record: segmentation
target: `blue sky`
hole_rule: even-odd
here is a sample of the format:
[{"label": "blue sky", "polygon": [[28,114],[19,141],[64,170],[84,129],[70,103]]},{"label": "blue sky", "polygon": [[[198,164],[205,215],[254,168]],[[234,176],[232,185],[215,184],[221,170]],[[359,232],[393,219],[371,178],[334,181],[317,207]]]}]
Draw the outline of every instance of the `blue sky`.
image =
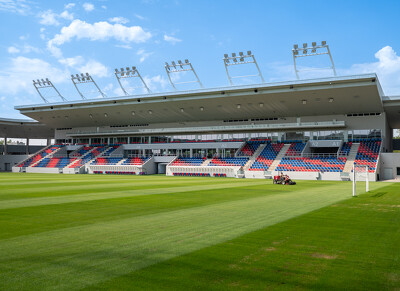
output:
[{"label": "blue sky", "polygon": [[[291,50],[294,43],[298,43],[327,40],[339,75],[377,72],[386,95],[400,95],[400,59],[397,54],[400,50],[400,40],[398,36],[400,1],[381,1],[378,6],[376,1],[219,1],[149,0],[127,1],[52,1],[0,0],[0,66],[0,117],[22,118],[13,106],[43,103],[32,84],[32,79],[49,78],[67,100],[80,99],[70,79],[70,74],[89,72],[104,92],[110,97],[123,95],[113,73],[115,68],[136,66],[153,92],[172,91],[164,67],[164,62],[188,58],[192,63],[204,86],[208,88],[229,85],[221,57],[226,53],[251,50],[255,55],[266,82],[295,80]],[[301,64],[307,66],[325,66],[328,60],[322,56]],[[317,71],[313,73],[301,74],[302,78],[332,75],[331,71]],[[238,66],[233,73],[251,72],[255,68]],[[258,78],[235,80],[239,83],[259,83]],[[82,90],[90,97],[96,97],[89,87]],[[181,80],[189,80],[190,74],[182,75]],[[49,101],[58,101],[51,93]],[[182,86],[178,89],[196,88]],[[134,86],[133,80],[126,87]]]}]

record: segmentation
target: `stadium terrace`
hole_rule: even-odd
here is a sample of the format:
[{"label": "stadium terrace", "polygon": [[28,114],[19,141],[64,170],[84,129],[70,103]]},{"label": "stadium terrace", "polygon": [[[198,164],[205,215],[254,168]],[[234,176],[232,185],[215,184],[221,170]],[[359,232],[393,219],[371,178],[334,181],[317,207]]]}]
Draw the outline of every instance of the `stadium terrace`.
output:
[{"label": "stadium terrace", "polygon": [[[393,141],[393,129],[400,128],[400,97],[384,95],[376,74],[337,76],[332,60],[333,77],[274,83],[265,83],[252,52],[224,55],[224,63],[231,86],[205,90],[189,60],[165,65],[171,85],[176,89],[171,74],[191,71],[201,89],[152,94],[135,67],[116,69],[115,74],[126,96],[110,98],[103,93],[89,74],[71,75],[71,79],[83,100],[67,101],[47,78],[32,82],[45,103],[40,104],[17,106],[18,111],[32,120],[1,120],[1,135],[7,138],[14,137],[27,138],[26,149],[13,149],[5,143],[2,169],[15,172],[81,174],[113,174],[142,175],[161,174],[181,176],[198,176],[252,178],[271,178],[280,173],[289,173],[295,179],[324,180],[351,180],[353,167],[364,166],[371,181],[395,178],[400,172],[400,155],[392,152],[400,146]],[[262,84],[234,86],[228,66],[248,63],[256,65]],[[129,95],[121,80],[128,77],[139,77],[147,94]],[[301,51],[307,56],[312,56],[321,48],[329,49],[324,41],[319,47],[315,42],[311,48],[294,46],[293,53],[296,76],[300,71],[296,66],[296,59]],[[102,98],[87,99],[79,88],[82,83],[89,83],[96,87]],[[42,87],[55,89],[62,102],[50,103],[40,94]],[[29,138],[48,138],[48,146],[34,153],[29,147]]]},{"label": "stadium terrace", "polygon": [[[37,121],[20,125],[21,130],[33,124],[48,131],[42,137],[55,138],[55,144],[48,146],[20,161],[11,168],[15,172],[115,174],[127,174],[146,175],[160,173],[168,175],[259,178],[269,178],[281,172],[288,173],[295,179],[312,179],[343,180],[350,179],[354,163],[368,166],[371,181],[392,178],[397,169],[383,164],[392,162],[393,148],[392,129],[399,127],[400,98],[383,96],[379,81],[375,74],[361,75],[255,85],[237,86],[160,94],[151,94],[24,106],[15,107],[23,114]],[[3,132],[9,136],[8,128],[17,125],[3,121]],[[30,130],[30,139],[40,133]]]}]

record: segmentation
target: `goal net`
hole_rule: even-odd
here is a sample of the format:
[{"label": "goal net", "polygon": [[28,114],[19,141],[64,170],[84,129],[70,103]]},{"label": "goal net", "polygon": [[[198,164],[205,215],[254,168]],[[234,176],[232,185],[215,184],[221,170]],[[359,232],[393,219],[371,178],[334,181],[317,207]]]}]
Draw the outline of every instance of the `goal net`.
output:
[{"label": "goal net", "polygon": [[369,177],[368,175],[369,171],[369,167],[365,165],[358,165],[354,164],[352,172],[353,176],[353,196],[356,196],[356,188],[357,182],[364,181],[365,183],[365,192],[369,192]]}]

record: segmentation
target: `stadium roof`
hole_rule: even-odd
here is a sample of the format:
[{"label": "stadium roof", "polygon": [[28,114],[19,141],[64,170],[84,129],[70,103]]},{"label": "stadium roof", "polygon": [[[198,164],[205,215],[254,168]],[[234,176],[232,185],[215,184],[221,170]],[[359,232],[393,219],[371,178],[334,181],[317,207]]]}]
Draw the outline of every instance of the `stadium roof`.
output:
[{"label": "stadium roof", "polygon": [[382,99],[384,107],[385,113],[386,111],[388,121],[391,128],[399,129],[400,127],[400,96],[384,96]]},{"label": "stadium roof", "polygon": [[[312,116],[359,113],[382,112],[388,103],[390,112],[396,107],[386,100],[382,102],[383,93],[376,74],[363,74],[365,75],[348,76],[263,84],[227,87],[130,96],[110,98],[104,98],[47,104],[40,104],[14,107],[23,114],[51,127],[60,128],[119,125],[145,124],[197,121],[206,121],[240,119]],[[395,126],[399,123],[397,114],[389,113],[390,124]],[[393,104],[400,104],[400,100]]]},{"label": "stadium roof", "polygon": [[54,138],[54,129],[50,127],[33,120],[16,119],[12,119],[0,118],[0,137],[21,138],[41,139],[44,138]]}]

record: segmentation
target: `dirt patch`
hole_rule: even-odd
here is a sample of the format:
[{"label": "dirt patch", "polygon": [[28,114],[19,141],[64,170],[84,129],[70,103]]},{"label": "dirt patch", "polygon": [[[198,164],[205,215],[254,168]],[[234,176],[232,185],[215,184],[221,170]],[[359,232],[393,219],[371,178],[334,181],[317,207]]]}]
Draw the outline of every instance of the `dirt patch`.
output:
[{"label": "dirt patch", "polygon": [[339,256],[335,255],[331,255],[319,253],[315,253],[311,254],[311,257],[317,258],[321,258],[329,260],[331,260],[335,259]]},{"label": "dirt patch", "polygon": [[243,268],[241,267],[236,264],[230,264],[229,267],[231,269],[235,269],[240,270]]},{"label": "dirt patch", "polygon": [[386,275],[389,281],[392,282],[399,282],[400,280],[400,274],[396,273],[389,273]]},{"label": "dirt patch", "polygon": [[274,247],[267,247],[269,248],[265,248],[264,251],[270,252],[271,251],[276,251],[276,248]]}]

